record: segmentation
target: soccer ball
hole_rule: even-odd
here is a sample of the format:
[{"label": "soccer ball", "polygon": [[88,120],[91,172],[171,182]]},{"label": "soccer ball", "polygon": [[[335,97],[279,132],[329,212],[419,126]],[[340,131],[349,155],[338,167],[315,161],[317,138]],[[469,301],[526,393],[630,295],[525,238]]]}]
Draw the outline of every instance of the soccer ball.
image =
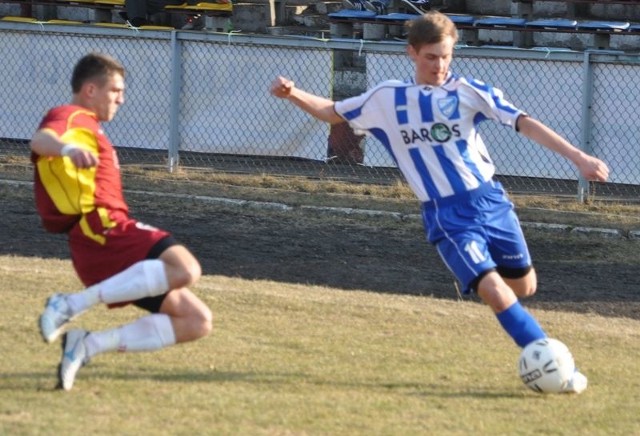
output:
[{"label": "soccer ball", "polygon": [[575,364],[573,356],[567,346],[559,340],[550,338],[545,338],[534,341],[526,346],[525,346],[520,355],[518,365],[518,369],[520,377],[524,384],[535,392],[542,393],[556,393],[563,392],[571,380],[575,371]]}]

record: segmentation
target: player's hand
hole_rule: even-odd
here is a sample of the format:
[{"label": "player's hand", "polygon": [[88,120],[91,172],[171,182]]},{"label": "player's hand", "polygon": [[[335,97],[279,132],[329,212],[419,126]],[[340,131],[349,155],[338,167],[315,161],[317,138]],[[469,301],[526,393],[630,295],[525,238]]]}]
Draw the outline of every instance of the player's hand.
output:
[{"label": "player's hand", "polygon": [[294,82],[282,76],[278,76],[271,84],[270,93],[276,97],[281,98],[287,98],[291,95],[291,91],[293,90],[295,86]]},{"label": "player's hand", "polygon": [[77,168],[89,168],[93,167],[97,165],[99,161],[97,156],[89,151],[79,147],[72,144],[66,144],[61,151],[61,155],[68,157]]},{"label": "player's hand", "polygon": [[584,177],[589,181],[597,181],[604,182],[608,179],[609,173],[609,169],[605,163],[599,159],[591,156],[586,156],[585,158],[579,166],[579,169],[583,177]]}]

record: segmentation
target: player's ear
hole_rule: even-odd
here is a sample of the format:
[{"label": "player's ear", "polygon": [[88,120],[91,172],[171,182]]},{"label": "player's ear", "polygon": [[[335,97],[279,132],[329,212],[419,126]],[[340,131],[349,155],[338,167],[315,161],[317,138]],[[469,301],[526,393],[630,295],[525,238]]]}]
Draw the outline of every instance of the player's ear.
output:
[{"label": "player's ear", "polygon": [[406,49],[407,53],[412,60],[415,61],[417,57],[417,52],[414,46],[410,44],[409,43],[406,47]]},{"label": "player's ear", "polygon": [[93,82],[86,82],[83,86],[81,91],[85,96],[89,97],[93,97],[95,94],[97,89],[97,85]]}]

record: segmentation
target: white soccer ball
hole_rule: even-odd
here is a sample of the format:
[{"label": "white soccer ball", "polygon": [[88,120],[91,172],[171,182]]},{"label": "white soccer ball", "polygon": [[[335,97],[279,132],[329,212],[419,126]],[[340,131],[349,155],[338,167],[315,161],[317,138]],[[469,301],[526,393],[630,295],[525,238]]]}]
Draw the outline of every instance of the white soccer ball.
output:
[{"label": "white soccer ball", "polygon": [[533,342],[527,345],[521,352],[518,364],[518,368],[521,379],[525,385],[534,391],[540,393],[558,393],[563,391],[567,386],[571,380],[575,371],[575,364],[573,356],[567,346],[559,340],[550,338],[544,338]]}]

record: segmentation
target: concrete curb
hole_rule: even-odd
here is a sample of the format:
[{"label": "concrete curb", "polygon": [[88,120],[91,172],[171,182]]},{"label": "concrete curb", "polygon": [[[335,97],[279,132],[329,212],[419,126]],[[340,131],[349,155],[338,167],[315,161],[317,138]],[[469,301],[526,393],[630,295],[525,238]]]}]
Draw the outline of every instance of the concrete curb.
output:
[{"label": "concrete curb", "polygon": [[[283,203],[254,201],[194,195],[166,193],[147,191],[125,190],[125,192],[144,195],[183,198],[189,198],[212,203],[260,209],[267,209],[285,211],[292,211],[298,209],[324,213],[350,215],[370,217],[384,217],[401,221],[421,221],[421,216],[417,214],[403,214],[398,212],[340,207],[306,206],[291,206]],[[574,227],[569,225],[549,223],[531,222],[521,222],[521,227],[551,232],[595,237],[640,240],[640,230],[634,230],[627,232],[617,229],[585,227]]]},{"label": "concrete curb", "polygon": [[[297,209],[324,213],[361,216],[368,217],[383,217],[403,221],[420,221],[422,217],[418,214],[403,214],[398,212],[340,207],[304,206],[291,206],[283,203],[258,201],[196,195],[156,192],[152,191],[130,190],[125,189],[125,193],[162,197],[189,199],[226,206],[245,207],[256,209],[265,209],[283,211],[293,211]],[[523,229],[532,229],[561,234],[569,234],[612,239],[621,239],[640,240],[640,230],[632,230],[627,232],[617,229],[573,226],[562,224],[531,222],[521,222]],[[7,180],[0,179],[0,183],[16,186],[32,186],[34,182]]]}]

